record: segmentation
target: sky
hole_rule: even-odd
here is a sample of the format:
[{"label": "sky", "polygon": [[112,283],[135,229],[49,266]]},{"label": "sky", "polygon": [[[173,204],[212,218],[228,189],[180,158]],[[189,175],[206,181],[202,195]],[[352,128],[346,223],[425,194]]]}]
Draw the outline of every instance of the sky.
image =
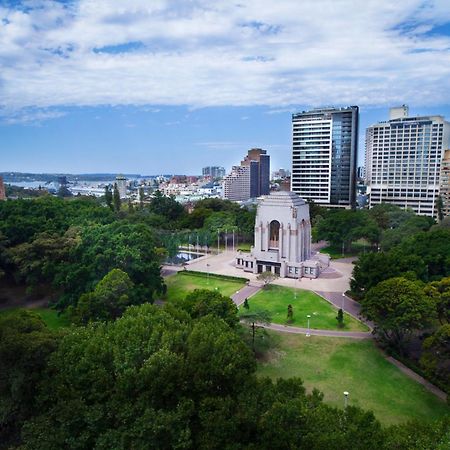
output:
[{"label": "sky", "polygon": [[89,173],[98,172],[156,174],[164,173],[199,174],[204,165],[221,165],[228,169],[239,162],[251,147],[263,147],[271,154],[272,169],[290,168],[291,146],[291,113],[321,106],[360,106],[360,133],[359,164],[363,165],[364,131],[368,125],[387,119],[389,106],[409,104],[411,114],[440,114],[450,119],[450,0],[303,0],[295,2],[291,0],[185,0],[132,0],[16,1],[0,0],[0,171]]}]

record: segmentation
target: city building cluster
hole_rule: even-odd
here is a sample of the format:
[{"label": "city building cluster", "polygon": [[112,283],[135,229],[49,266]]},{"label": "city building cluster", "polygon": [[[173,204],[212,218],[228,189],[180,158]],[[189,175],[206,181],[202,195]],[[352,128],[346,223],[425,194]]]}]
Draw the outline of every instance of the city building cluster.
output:
[{"label": "city building cluster", "polygon": [[[117,188],[120,198],[132,202],[148,202],[156,189],[186,205],[205,198],[222,198],[241,203],[254,202],[259,197],[268,195],[272,191],[292,191],[305,200],[329,207],[345,208],[370,207],[384,202],[411,209],[418,214],[431,216],[440,220],[450,214],[450,123],[441,115],[418,116],[409,114],[408,105],[390,108],[389,119],[369,126],[365,132],[365,165],[357,166],[359,126],[359,106],[317,108],[292,114],[292,139],[291,170],[281,168],[272,172],[271,177],[270,156],[267,150],[259,148],[249,149],[239,165],[233,165],[229,173],[222,166],[207,166],[202,168],[201,175],[163,175],[153,176],[103,174],[82,176],[71,175],[3,173],[5,181],[24,188],[42,190],[59,195],[91,195],[99,197],[105,195],[105,190]],[[5,184],[0,176],[0,200],[6,199]]]}]

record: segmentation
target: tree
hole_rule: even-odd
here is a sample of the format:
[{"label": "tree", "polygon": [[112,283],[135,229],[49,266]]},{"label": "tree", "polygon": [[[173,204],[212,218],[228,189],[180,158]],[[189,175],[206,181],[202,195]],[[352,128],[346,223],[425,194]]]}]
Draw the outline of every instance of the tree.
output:
[{"label": "tree", "polygon": [[267,286],[278,278],[280,276],[270,271],[266,271],[264,272],[263,272],[257,276],[257,280],[263,282],[264,286],[265,289]]},{"label": "tree", "polygon": [[43,379],[48,358],[56,350],[58,342],[57,334],[48,329],[44,322],[36,313],[25,310],[20,310],[0,316],[0,448],[11,448],[19,440],[21,425],[39,411],[36,406],[35,396],[38,385]]},{"label": "tree", "polygon": [[113,196],[109,185],[108,185],[106,186],[105,187],[105,201],[107,206],[112,210],[114,210],[113,201]]},{"label": "tree", "polygon": [[336,318],[338,323],[338,325],[341,329],[344,325],[344,316],[343,311],[340,307]]},{"label": "tree", "polygon": [[422,287],[419,283],[411,281],[401,277],[384,280],[369,291],[362,302],[362,312],[370,320],[375,322],[375,331],[382,340],[392,346],[399,351],[403,353],[404,343],[411,333],[416,330],[424,329],[433,317],[434,310],[432,301],[425,295]]},{"label": "tree", "polygon": [[144,188],[142,186],[140,187],[139,188],[139,199],[140,209],[143,209],[145,196]]},{"label": "tree", "polygon": [[446,277],[438,281],[432,282],[427,285],[424,290],[425,294],[431,298],[435,304],[438,319],[442,326],[446,323],[450,323],[450,277]]},{"label": "tree", "polygon": [[248,303],[248,298],[245,298],[243,305],[244,308],[248,310],[250,309],[249,302]]},{"label": "tree", "polygon": [[174,221],[181,218],[184,213],[184,209],[182,205],[176,201],[173,196],[164,196],[158,189],[154,194],[149,206],[149,210],[153,213],[164,217],[170,221]]},{"label": "tree", "polygon": [[442,326],[431,336],[424,340],[422,347],[423,352],[420,359],[420,363],[427,376],[434,378],[439,380],[441,384],[445,386],[447,390],[450,388],[450,323]]},{"label": "tree", "polygon": [[222,295],[218,292],[204,289],[197,289],[188,294],[183,302],[179,302],[182,306],[194,319],[206,316],[211,314],[223,320],[231,327],[235,327],[239,321],[237,308],[233,301],[228,297]]},{"label": "tree", "polygon": [[444,203],[441,195],[439,195],[436,200],[436,206],[438,217],[438,221],[440,222],[443,220],[444,216]]},{"label": "tree", "polygon": [[325,217],[317,223],[316,230],[318,239],[327,241],[333,246],[339,248],[342,246],[345,251],[350,250],[352,241],[362,238],[366,238],[373,244],[377,243],[379,239],[380,231],[375,221],[368,215],[367,211],[341,210],[329,211]]},{"label": "tree", "polygon": [[256,331],[261,328],[264,328],[264,325],[269,325],[272,319],[268,311],[251,311],[253,312],[248,311],[241,314],[240,317],[241,320],[250,325],[252,333],[252,347],[255,352],[255,341]]},{"label": "tree", "polygon": [[288,323],[292,323],[293,319],[293,308],[291,304],[289,304],[287,308],[287,319]]},{"label": "tree", "polygon": [[120,316],[128,306],[132,304],[132,289],[134,285],[130,279],[128,274],[119,269],[113,269],[98,283],[92,292],[83,294],[80,298],[76,307],[69,308],[69,313],[73,321],[78,324],[86,324],[91,321],[101,320],[102,321],[114,320]]},{"label": "tree", "polygon": [[[234,406],[243,391],[254,383],[255,362],[251,352],[232,329],[223,321],[210,315],[194,320],[186,316],[177,318],[164,309],[147,304],[129,308],[118,321],[70,329],[50,359],[46,377],[39,389],[37,414],[23,427],[24,448],[54,449],[65,448],[89,449],[94,448],[199,448],[196,442],[206,438],[203,419],[208,409],[206,405],[229,403]],[[219,422],[230,418],[218,415]],[[232,444],[235,438],[231,435],[226,438]]]},{"label": "tree", "polygon": [[113,196],[113,201],[114,209],[116,213],[120,211],[121,207],[121,201],[120,194],[118,188],[117,183],[114,183]]}]

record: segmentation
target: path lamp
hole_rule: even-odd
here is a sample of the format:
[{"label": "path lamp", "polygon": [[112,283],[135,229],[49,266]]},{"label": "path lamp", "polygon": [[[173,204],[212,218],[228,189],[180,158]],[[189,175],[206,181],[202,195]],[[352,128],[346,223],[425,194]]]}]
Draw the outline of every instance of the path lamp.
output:
[{"label": "path lamp", "polygon": [[345,293],[342,293],[342,304],[341,308],[344,313],[345,298]]},{"label": "path lamp", "polygon": [[206,264],[207,272],[207,283],[209,286],[209,270],[210,264],[208,263]]},{"label": "path lamp", "polygon": [[227,252],[228,243],[227,228],[225,231],[225,252]]},{"label": "path lamp", "polygon": [[218,228],[217,233],[217,251],[219,255],[220,237],[220,231]]},{"label": "path lamp", "polygon": [[349,392],[347,391],[345,391],[343,392],[344,396],[344,409],[346,409],[348,404],[348,400]]},{"label": "path lamp", "polygon": [[307,317],[307,332],[306,337],[310,337],[310,321],[311,315],[308,314]]}]

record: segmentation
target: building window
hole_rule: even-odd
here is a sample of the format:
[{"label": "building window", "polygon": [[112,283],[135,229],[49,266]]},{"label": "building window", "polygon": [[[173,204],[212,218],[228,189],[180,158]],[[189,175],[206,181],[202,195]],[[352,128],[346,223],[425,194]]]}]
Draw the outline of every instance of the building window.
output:
[{"label": "building window", "polygon": [[279,236],[280,224],[277,220],[273,220],[270,224],[269,231],[270,229],[269,236],[269,248],[279,248]]}]

